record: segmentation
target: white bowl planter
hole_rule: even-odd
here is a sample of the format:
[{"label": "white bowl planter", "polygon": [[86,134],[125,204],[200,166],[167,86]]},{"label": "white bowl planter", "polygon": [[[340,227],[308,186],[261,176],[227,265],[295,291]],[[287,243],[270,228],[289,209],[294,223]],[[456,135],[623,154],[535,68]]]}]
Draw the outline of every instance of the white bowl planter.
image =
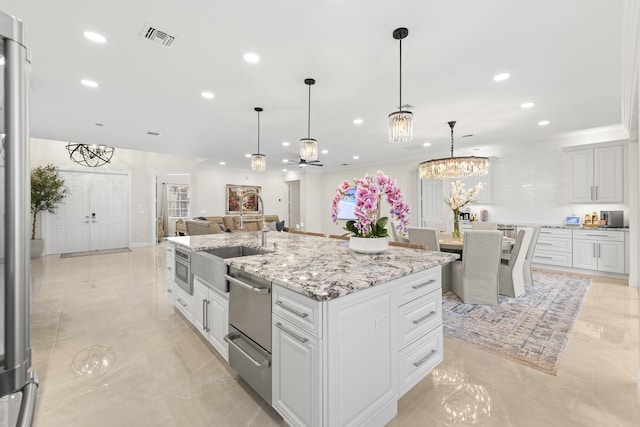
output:
[{"label": "white bowl planter", "polygon": [[377,254],[382,253],[387,250],[389,245],[389,240],[385,237],[375,238],[371,238],[355,237],[350,237],[349,246],[350,249],[357,253],[370,254]]}]

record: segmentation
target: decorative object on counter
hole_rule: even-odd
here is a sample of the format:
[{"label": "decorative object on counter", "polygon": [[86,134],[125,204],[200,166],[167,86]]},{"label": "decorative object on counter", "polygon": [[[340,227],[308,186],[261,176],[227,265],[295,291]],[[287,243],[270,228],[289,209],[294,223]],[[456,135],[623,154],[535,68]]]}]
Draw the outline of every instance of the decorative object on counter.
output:
[{"label": "decorative object on counter", "polygon": [[257,138],[258,148],[257,153],[251,155],[251,169],[254,171],[265,171],[266,167],[266,156],[260,153],[260,113],[264,110],[260,107],[255,107],[254,109],[257,113]]},{"label": "decorative object on counter", "polygon": [[458,238],[460,237],[460,227],[459,222],[460,208],[461,208],[475,199],[480,191],[483,189],[483,184],[479,183],[472,189],[465,190],[465,185],[461,180],[451,181],[451,192],[449,196],[444,198],[445,203],[452,209],[454,217],[453,228],[453,237]]},{"label": "decorative object on counter", "polygon": [[[241,210],[240,202],[244,193],[253,193],[260,194],[261,188],[260,186],[254,186],[238,185],[226,184],[226,215],[236,214],[240,214]],[[250,196],[244,200],[243,213],[256,214],[260,213],[258,202],[258,197],[254,196]]]},{"label": "decorative object on counter", "polygon": [[488,220],[488,210],[486,209],[481,209],[480,212],[480,220],[484,222],[487,222]]},{"label": "decorative object on counter", "polygon": [[463,304],[452,291],[443,295],[443,324],[445,337],[449,337],[503,357],[550,374],[555,375],[567,344],[574,324],[585,300],[591,284],[591,278],[554,271],[533,269],[534,286],[526,288],[526,295],[516,299],[500,295],[500,305],[494,306]]},{"label": "decorative object on counter", "polygon": [[310,138],[310,102],[311,86],[315,84],[315,80],[311,78],[308,78],[303,81],[309,87],[308,106],[308,133],[307,138],[300,139],[300,155],[301,159],[307,162],[317,160],[317,140]]},{"label": "decorative object on counter", "polygon": [[402,110],[402,39],[406,38],[408,34],[408,28],[401,27],[393,31],[393,38],[399,41],[400,50],[399,51],[400,79],[399,90],[399,110],[389,114],[389,142],[396,143],[410,142],[412,138],[413,115],[412,111]]},{"label": "decorative object on counter", "polygon": [[[350,246],[354,251],[366,253],[378,253],[387,249],[388,245],[388,233],[386,227],[388,220],[387,216],[379,217],[381,197],[386,196],[387,202],[391,205],[390,214],[398,223],[397,228],[405,237],[408,230],[409,220],[408,216],[410,208],[404,201],[400,190],[396,185],[395,180],[386,175],[382,171],[378,171],[371,179],[367,173],[364,178],[354,178],[356,193],[356,205],[354,211],[356,219],[347,221],[344,228],[356,238]],[[338,221],[338,204],[350,187],[349,181],[344,181],[337,189],[332,205],[332,219],[337,225]],[[362,244],[375,245],[375,249],[362,250]],[[358,238],[366,240],[361,242]]]},{"label": "decorative object on counter", "polygon": [[31,235],[31,258],[36,258],[40,256],[44,248],[44,243],[43,239],[36,239],[36,221],[38,213],[44,211],[55,214],[60,204],[64,202],[65,197],[70,194],[70,190],[65,186],[65,180],[60,174],[57,167],[52,164],[48,164],[45,166],[39,166],[32,170],[30,179],[31,193],[32,234]]},{"label": "decorative object on counter", "polygon": [[69,153],[71,160],[81,165],[88,167],[98,167],[110,162],[110,161],[113,156],[115,149],[114,147],[108,147],[104,145],[99,145],[93,144],[91,145],[79,143],[68,143],[66,147]]},{"label": "decorative object on counter", "polygon": [[489,159],[485,157],[465,156],[467,157],[454,157],[454,144],[453,131],[456,121],[447,122],[451,129],[451,157],[447,158],[434,159],[423,162],[419,164],[419,174],[421,179],[434,180],[439,180],[451,178],[463,178],[473,176],[480,176],[488,174]]}]

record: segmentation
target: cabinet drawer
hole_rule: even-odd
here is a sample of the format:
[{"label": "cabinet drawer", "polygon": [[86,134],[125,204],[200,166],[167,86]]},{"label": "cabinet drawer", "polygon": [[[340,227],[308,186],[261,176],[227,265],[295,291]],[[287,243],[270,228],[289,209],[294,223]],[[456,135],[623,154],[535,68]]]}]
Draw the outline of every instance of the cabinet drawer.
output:
[{"label": "cabinet drawer", "polygon": [[175,306],[189,321],[193,321],[192,307],[193,297],[189,295],[177,286],[174,287],[175,301]]},{"label": "cabinet drawer", "polygon": [[558,252],[572,252],[572,239],[564,239],[542,236],[540,236],[536,244],[536,250]]},{"label": "cabinet drawer", "polygon": [[539,239],[544,237],[561,238],[566,238],[571,239],[573,230],[569,229],[558,229],[544,228],[539,229]]},{"label": "cabinet drawer", "polygon": [[440,265],[431,269],[417,273],[400,280],[403,282],[399,288],[400,295],[399,299],[401,305],[441,288],[442,268]]},{"label": "cabinet drawer", "polygon": [[272,312],[277,315],[290,322],[294,325],[318,338],[322,338],[322,317],[321,302],[312,299],[277,285],[272,285]]},{"label": "cabinet drawer", "polygon": [[587,239],[603,241],[618,241],[623,242],[625,239],[624,233],[626,232],[620,231],[590,230],[576,230],[574,233],[574,238],[579,239]]},{"label": "cabinet drawer", "polygon": [[174,258],[175,256],[175,245],[171,243],[167,243],[165,249],[166,258]]},{"label": "cabinet drawer", "polygon": [[437,290],[400,307],[400,337],[401,343],[400,348],[403,348],[415,341],[435,327],[441,325],[442,321],[442,296],[441,291]]},{"label": "cabinet drawer", "polygon": [[411,345],[399,352],[400,360],[399,385],[400,395],[402,396],[427,375],[443,360],[443,332],[441,325]]},{"label": "cabinet drawer", "polygon": [[552,265],[566,267],[572,267],[572,252],[549,252],[541,250],[536,246],[533,259],[533,263],[537,264]]}]

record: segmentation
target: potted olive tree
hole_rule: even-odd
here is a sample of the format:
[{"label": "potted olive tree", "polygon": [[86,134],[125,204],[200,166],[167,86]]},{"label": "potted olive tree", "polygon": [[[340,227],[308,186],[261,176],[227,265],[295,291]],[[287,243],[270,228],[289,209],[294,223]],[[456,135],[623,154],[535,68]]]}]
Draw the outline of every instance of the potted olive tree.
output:
[{"label": "potted olive tree", "polygon": [[64,178],[60,176],[58,168],[51,164],[44,166],[40,166],[32,170],[31,175],[31,204],[32,224],[31,247],[31,257],[34,258],[38,257],[42,254],[44,246],[44,239],[36,239],[36,221],[38,213],[42,211],[46,211],[55,214],[59,205],[69,193],[69,189],[65,185]]}]

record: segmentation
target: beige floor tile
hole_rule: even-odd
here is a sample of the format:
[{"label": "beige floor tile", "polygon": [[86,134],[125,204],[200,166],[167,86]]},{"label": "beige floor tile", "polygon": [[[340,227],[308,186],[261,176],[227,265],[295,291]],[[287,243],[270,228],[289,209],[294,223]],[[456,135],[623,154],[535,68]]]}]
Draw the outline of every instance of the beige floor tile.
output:
[{"label": "beige floor tile", "polygon": [[[41,377],[35,423],[38,427],[81,426],[282,426],[284,422],[173,309],[167,298],[164,269],[164,246],[156,248],[138,248],[129,253],[61,259],[57,256],[48,256],[32,261],[32,335],[33,367]],[[398,403],[398,416],[388,425],[398,427],[472,425],[473,413],[478,426],[639,426],[640,422],[636,377],[640,358],[639,349],[638,291],[623,280],[594,277],[592,286],[578,319],[556,376],[549,375],[450,339],[445,339],[445,359],[436,371],[407,393]],[[76,363],[80,355],[95,362],[100,354],[112,364],[80,376]],[[461,405],[469,405],[476,410],[464,412],[466,422],[461,422]],[[89,348],[98,348],[107,353],[88,353]]]}]

